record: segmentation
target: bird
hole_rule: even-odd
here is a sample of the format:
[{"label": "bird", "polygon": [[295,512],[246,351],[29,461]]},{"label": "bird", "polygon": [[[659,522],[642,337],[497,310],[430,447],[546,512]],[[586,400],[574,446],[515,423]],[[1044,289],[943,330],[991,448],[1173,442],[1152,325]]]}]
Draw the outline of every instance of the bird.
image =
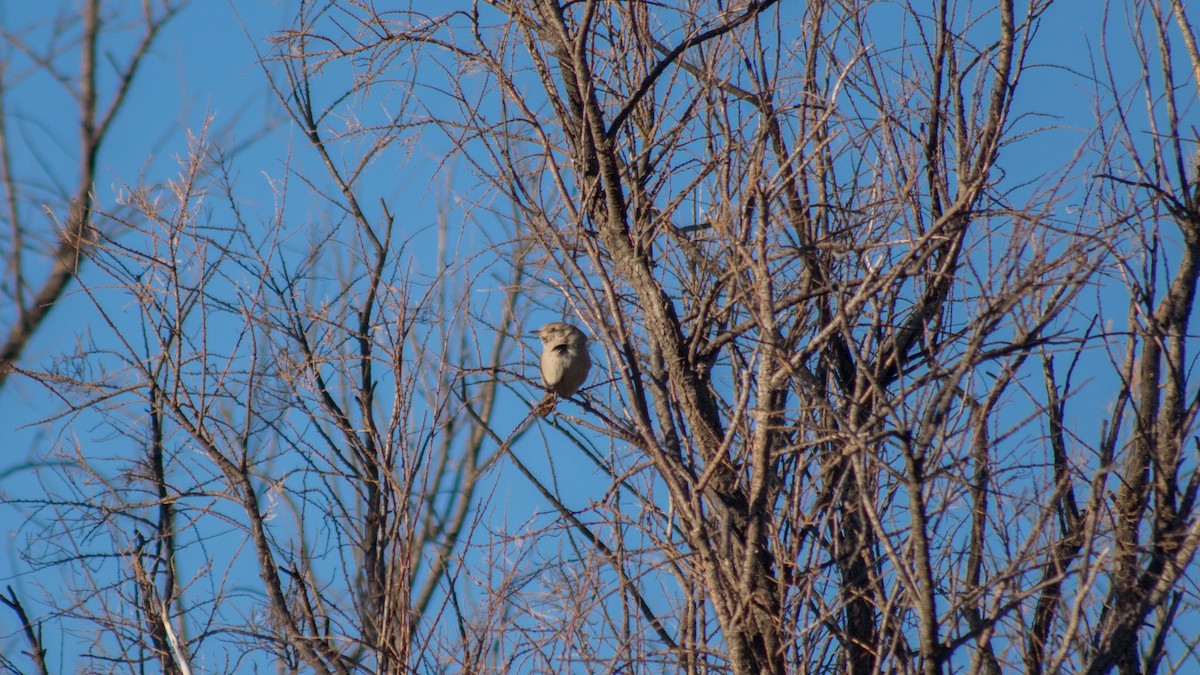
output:
[{"label": "bird", "polygon": [[543,383],[549,392],[547,399],[542,403],[552,405],[555,397],[569,397],[577,391],[587,378],[591,365],[591,360],[587,350],[588,338],[577,326],[563,322],[553,322],[543,326],[532,333],[541,339],[543,347],[540,359],[540,369]]}]

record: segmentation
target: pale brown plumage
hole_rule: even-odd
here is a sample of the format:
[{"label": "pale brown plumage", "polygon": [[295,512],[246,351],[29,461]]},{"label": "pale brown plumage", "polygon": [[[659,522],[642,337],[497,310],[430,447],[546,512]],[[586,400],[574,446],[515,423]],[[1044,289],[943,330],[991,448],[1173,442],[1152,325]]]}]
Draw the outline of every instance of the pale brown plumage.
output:
[{"label": "pale brown plumage", "polygon": [[549,391],[560,397],[568,397],[574,394],[585,381],[591,366],[591,360],[587,350],[588,338],[579,328],[565,322],[555,322],[544,325],[533,333],[541,339],[543,346],[540,361],[540,367],[543,383]]}]

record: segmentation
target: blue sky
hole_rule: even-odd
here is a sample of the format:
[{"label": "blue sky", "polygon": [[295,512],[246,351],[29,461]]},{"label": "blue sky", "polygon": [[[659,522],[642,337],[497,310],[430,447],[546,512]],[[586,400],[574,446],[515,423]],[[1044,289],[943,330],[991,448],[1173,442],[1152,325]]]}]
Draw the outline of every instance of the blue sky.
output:
[{"label": "blue sky", "polygon": [[[278,198],[272,187],[286,176],[286,162],[295,162],[313,174],[305,140],[281,114],[256,59],[269,50],[263,39],[289,25],[291,2],[196,2],[175,19],[157,42],[102,155],[96,189],[101,206],[112,205],[124,182],[164,180],[178,170],[178,160],[186,151],[186,130],[199,130],[210,117],[215,141],[241,147],[236,165],[239,201],[251,220],[268,223]],[[1095,127],[1095,93],[1081,76],[1095,73],[1094,52],[1099,49],[1101,17],[1090,0],[1069,0],[1057,3],[1044,17],[1039,38],[1025,63],[1029,70],[1017,108],[1023,130],[1050,129],[1004,148],[1006,166],[1028,167],[1028,180],[1037,180],[1049,169],[1066,165]],[[30,73],[28,65],[8,46],[0,58],[10,57],[2,75],[8,91],[5,103],[28,147],[14,147],[14,156],[43,193],[70,192],[75,179],[72,131],[73,105],[58,83]],[[370,209],[383,197],[400,217],[398,238],[417,237],[412,250],[420,251],[443,205],[454,201],[457,189],[469,194],[473,181],[466,166],[446,162],[446,142],[430,134],[419,144],[403,147],[381,157],[370,184]],[[20,465],[35,458],[66,427],[59,422],[43,426],[37,422],[61,411],[61,404],[39,384],[16,377],[0,393],[0,447],[8,449],[0,463],[0,493],[11,499],[45,487],[21,481]],[[24,363],[39,364],[56,354],[69,353],[88,330],[104,331],[90,310],[93,304],[74,287],[25,354]],[[497,523],[525,522],[544,512],[546,505],[529,499],[521,477],[508,471],[498,475],[493,500]],[[0,522],[14,523],[5,530],[7,556],[0,560],[0,585],[10,583],[19,589],[34,583],[17,557],[16,526],[24,518],[20,508],[0,503]],[[292,243],[300,248],[321,221],[322,202],[303,195],[303,185],[294,181],[285,212],[289,221],[301,224]],[[74,3],[0,3],[0,25],[17,32]],[[584,507],[610,483],[584,462],[557,460],[556,473],[593,476],[595,492],[579,488],[568,495]],[[79,423],[66,430],[88,444],[121,443],[99,428]],[[561,443],[551,434],[549,442],[528,445],[529,461],[549,475],[547,450]],[[1135,61],[1121,56],[1129,47],[1110,43],[1113,66],[1119,71]],[[12,618],[0,613],[0,646],[11,643]],[[414,254],[413,264],[429,273],[439,267],[436,260]],[[556,316],[548,310],[529,318],[528,329]],[[497,287],[471,289],[486,303],[486,294],[503,291]],[[129,42],[118,40],[105,46],[119,54]],[[46,34],[42,30],[28,35],[30,43],[39,44]],[[522,362],[533,357],[528,348],[513,355]],[[403,102],[382,96],[380,105],[399,105]],[[485,215],[477,215],[484,230],[490,228]],[[24,214],[30,221],[41,216],[31,209]],[[130,321],[137,319],[136,309],[128,309]],[[250,141],[265,126],[266,135]]]}]

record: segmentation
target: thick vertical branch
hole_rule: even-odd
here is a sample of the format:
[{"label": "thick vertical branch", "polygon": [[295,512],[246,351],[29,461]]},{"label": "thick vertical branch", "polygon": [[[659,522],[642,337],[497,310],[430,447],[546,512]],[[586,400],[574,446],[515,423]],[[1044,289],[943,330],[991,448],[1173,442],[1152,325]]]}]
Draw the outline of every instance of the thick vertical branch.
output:
[{"label": "thick vertical branch", "polygon": [[[1157,158],[1181,168],[1175,185],[1166,172],[1155,171],[1131,179],[1107,174],[1110,181],[1142,193],[1149,201],[1135,222],[1143,223],[1156,246],[1167,239],[1157,228],[1157,215],[1162,209],[1171,215],[1182,241],[1175,268],[1168,271],[1169,281],[1157,302],[1154,290],[1162,271],[1153,257],[1145,265],[1150,287],[1132,298],[1142,322],[1137,328],[1137,376],[1131,390],[1136,405],[1129,448],[1121,468],[1122,482],[1116,500],[1115,558],[1097,652],[1088,665],[1088,673],[1102,673],[1116,666],[1123,675],[1142,671],[1139,635],[1146,617],[1165,596],[1161,590],[1184,573],[1177,560],[1192,558],[1185,535],[1196,514],[1180,511],[1181,456],[1189,426],[1195,423],[1196,407],[1188,402],[1188,334],[1200,273],[1200,197],[1197,193],[1194,156],[1183,149],[1186,135],[1195,131],[1183,128],[1177,98],[1188,89],[1169,86],[1175,80],[1169,34],[1170,23],[1158,3],[1149,3],[1159,49],[1159,67],[1166,90],[1160,99],[1168,127],[1154,138]],[[1171,4],[1178,27],[1190,33],[1184,39],[1193,71],[1200,69],[1187,19],[1180,6]],[[1131,138],[1126,144],[1130,153],[1137,157],[1137,147]],[[1148,73],[1150,54],[1143,54],[1145,68]]]}]

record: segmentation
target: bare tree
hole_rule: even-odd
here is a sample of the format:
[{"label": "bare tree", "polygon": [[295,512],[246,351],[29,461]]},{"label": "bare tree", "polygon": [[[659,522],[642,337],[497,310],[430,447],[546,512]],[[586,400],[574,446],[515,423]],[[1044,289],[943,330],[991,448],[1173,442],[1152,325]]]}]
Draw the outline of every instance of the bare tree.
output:
[{"label": "bare tree", "polygon": [[[350,1],[302,5],[262,52],[262,76],[302,139],[269,174],[275,208],[266,219],[250,210],[238,163],[207,129],[195,131],[173,182],[124,185],[119,209],[96,209],[87,257],[95,275],[77,282],[101,320],[74,352],[30,373],[62,402],[56,462],[39,470],[48,496],[28,501],[31,569],[90,571],[75,587],[43,593],[52,620],[88,627],[90,662],[179,673],[271,662],[303,672],[924,672],[1154,672],[1195,667],[1196,588],[1189,578],[1200,537],[1196,383],[1189,353],[1200,240],[1197,35],[1181,0],[1110,1],[1105,49],[1129,36],[1141,70],[1137,113],[1120,70],[1102,60],[1094,85],[1098,128],[1054,165],[1028,166],[1028,144],[1055,137],[1025,93],[1037,76],[1029,60],[1053,1],[903,5],[847,0],[652,3],[542,0],[449,3],[437,10]],[[535,353],[519,345],[538,317],[571,320],[591,336],[591,380],[542,419]],[[3,600],[42,671],[47,650],[28,605],[11,592]],[[411,201],[450,185],[437,221],[416,223]],[[83,426],[104,429],[109,442],[90,447],[74,433]]]},{"label": "bare tree", "polygon": [[[1126,655],[1163,639],[1136,637],[1148,613],[1164,606],[1193,556],[1190,472],[1175,469],[1160,481],[1158,501],[1170,501],[1170,551],[1145,568],[1140,532],[1149,481],[1159,444],[1124,432],[1123,400],[1161,395],[1160,353],[1130,352],[1129,367],[1154,369],[1101,396],[1119,404],[1101,445],[1067,438],[1078,363],[1120,339],[1076,314],[1081,291],[1114,273],[1115,223],[1147,231],[1097,193],[1084,193],[1089,220],[1060,211],[1079,166],[1047,167],[1006,179],[1005,154],[1030,128],[1012,112],[1026,76],[1027,52],[1050,2],[898,9],[883,23],[877,3],[653,4],[530,0],[469,5],[435,16],[341,2],[334,20],[303,25],[295,36],[323,37],[313,56],[364,63],[364,82],[397,77],[412,50],[437,51],[448,82],[418,90],[423,103],[497,197],[514,206],[532,250],[603,349],[610,381],[591,388],[582,415],[568,420],[612,439],[602,463],[624,505],[595,507],[615,533],[601,538],[553,493],[546,496],[614,575],[601,597],[629,596],[624,622],[652,644],[608,652],[614,664],[665,649],[690,671],[727,668],[744,673],[820,670],[940,672],[953,665],[991,672],[1104,663],[1110,630]],[[1135,316],[1173,316],[1163,335],[1129,342],[1164,351],[1167,334],[1183,348],[1192,285],[1186,258],[1176,290]],[[556,633],[552,638],[583,654],[598,654],[607,637]],[[1108,519],[1105,480],[1121,479],[1121,504],[1139,513]],[[1178,414],[1168,435],[1181,443],[1195,435],[1191,415]],[[670,585],[665,607],[651,610],[645,588]],[[1100,578],[1114,579],[1109,603],[1088,599]],[[1138,406],[1146,429],[1162,423],[1158,406]],[[620,553],[628,537],[647,545],[635,562]],[[1175,195],[1192,189],[1190,170],[1179,170]],[[1102,546],[1114,537],[1127,553],[1112,560]],[[1044,392],[1028,389],[1030,377],[1047,378]],[[605,601],[572,611],[605,613]]]},{"label": "bare tree", "polygon": [[[399,237],[386,199],[365,207],[367,165],[408,138],[402,123],[368,134],[340,134],[328,124],[340,96],[315,91],[307,71],[284,63],[277,93],[309,140],[319,173],[288,164],[273,189],[279,208],[265,228],[245,218],[234,160],[206,128],[195,130],[173,181],[119,186],[120,203],[111,212],[92,207],[95,235],[86,255],[94,271],[76,282],[98,318],[77,348],[41,370],[26,369],[65,405],[52,421],[67,431],[94,425],[111,430],[106,443],[87,443],[73,433],[58,435],[51,461],[36,471],[46,496],[19,500],[28,517],[26,559],[34,573],[88,569],[65,588],[44,588],[37,600],[50,610],[29,617],[15,595],[6,604],[26,623],[52,621],[88,637],[53,660],[83,658],[97,668],[185,673],[198,669],[234,672],[247,662],[323,672],[399,672],[445,666],[453,652],[429,626],[453,623],[453,589],[469,533],[476,528],[479,480],[488,464],[484,430],[461,422],[462,378],[497,369],[513,348],[512,330],[521,285],[459,262],[447,220],[428,224],[419,244],[440,240],[444,248],[416,259],[412,230]],[[293,179],[325,199],[327,222],[294,228],[287,214]],[[467,398],[478,419],[492,420],[500,383],[490,377]],[[462,291],[483,279],[508,290],[482,310]],[[489,345],[470,338],[471,324],[491,321],[495,334]],[[29,631],[41,663],[53,644]],[[347,166],[332,158],[349,147],[359,159]],[[453,648],[472,644],[464,631]]]},{"label": "bare tree", "polygon": [[[123,443],[112,454],[66,440],[58,463],[44,472],[80,492],[69,500],[57,492],[25,504],[46,528],[36,539],[57,544],[58,556],[36,547],[29,554],[38,568],[103,559],[102,574],[50,599],[64,616],[96,627],[90,658],[116,664],[156,663],[165,672],[187,672],[196,655],[224,659],[217,669],[236,670],[240,660],[263,652],[286,664],[319,672],[401,672],[440,662],[424,620],[451,610],[446,585],[453,585],[484,465],[484,432],[456,420],[460,379],[473,358],[498,359],[509,350],[513,307],[503,307],[494,345],[465,351],[461,333],[471,298],[450,292],[453,285],[471,282],[444,251],[449,268],[423,282],[392,237],[394,218],[385,205],[374,220],[357,211],[359,184],[333,163],[328,178],[342,189],[331,199],[352,210],[342,225],[296,252],[285,243],[283,217],[265,232],[237,218],[237,194],[214,146],[200,134],[170,194],[131,187],[122,239],[101,241],[91,254],[96,282],[82,285],[113,332],[95,336],[84,351],[98,370],[80,373],[74,360],[43,376],[74,410],[97,416],[141,451],[131,455]],[[136,340],[102,297],[112,287],[139,309],[142,335]],[[475,387],[470,401],[482,419],[492,419],[498,384]],[[219,198],[228,201],[230,221],[201,219]],[[328,152],[314,121],[297,107],[297,119],[310,123],[315,150]],[[247,570],[257,591],[246,597]]]}]

